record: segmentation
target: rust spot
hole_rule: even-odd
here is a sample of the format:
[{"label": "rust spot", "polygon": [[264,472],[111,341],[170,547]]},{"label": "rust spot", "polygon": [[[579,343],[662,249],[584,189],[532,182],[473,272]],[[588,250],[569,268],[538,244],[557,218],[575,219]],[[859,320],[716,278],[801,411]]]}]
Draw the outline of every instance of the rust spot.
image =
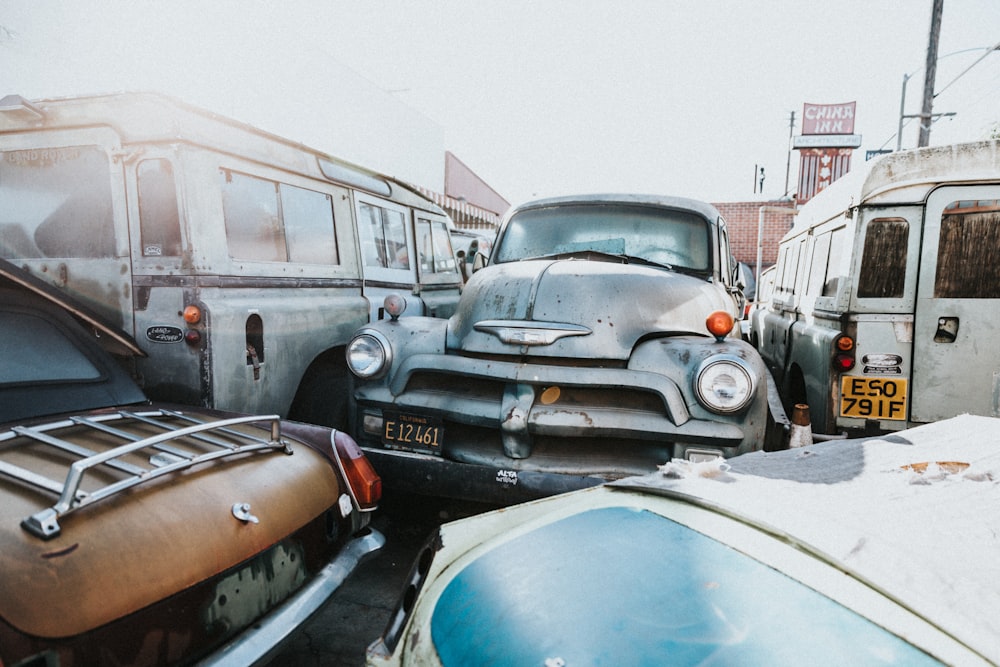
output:
[{"label": "rust spot", "polygon": [[40,554],[43,559],[50,559],[64,556],[75,551],[79,547],[79,543],[74,544],[61,550]]},{"label": "rust spot", "polygon": [[[947,461],[939,461],[934,462],[937,467],[949,474],[956,474],[965,470],[970,464],[965,462]],[[911,470],[919,474],[923,474],[931,463],[929,462],[920,462],[902,466],[902,469]]]}]

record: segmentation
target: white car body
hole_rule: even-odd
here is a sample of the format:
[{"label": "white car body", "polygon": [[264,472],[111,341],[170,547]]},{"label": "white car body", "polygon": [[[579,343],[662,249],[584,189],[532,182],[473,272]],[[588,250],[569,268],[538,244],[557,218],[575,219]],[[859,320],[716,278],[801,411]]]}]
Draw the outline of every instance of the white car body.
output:
[{"label": "white car body", "polygon": [[[536,501],[443,525],[419,559],[406,594],[408,614],[400,608],[383,637],[369,648],[368,665],[456,664],[454,658],[441,657],[455,633],[464,640],[459,649],[487,657],[499,646],[502,663],[527,656],[538,664],[611,664],[599,652],[616,641],[626,648],[673,641],[701,631],[715,642],[713,660],[754,661],[762,657],[758,636],[777,634],[774,652],[765,654],[767,664],[836,664],[841,649],[865,664],[997,664],[1000,660],[1000,559],[996,558],[1000,529],[1000,419],[964,416],[879,438],[819,443],[788,451],[754,453],[704,464],[675,460],[656,473]],[[649,558],[654,575],[636,583],[641,597],[653,599],[675,579],[688,580],[699,594],[724,600],[704,619],[671,626],[634,603],[623,618],[612,611],[623,590],[613,584],[645,564],[630,557],[631,545],[611,553],[604,531],[578,536],[588,547],[542,540],[561,522],[607,508],[626,509],[679,524],[697,540],[722,543],[739,559],[753,561],[769,574],[780,573],[805,591],[882,629],[893,647],[853,638],[829,642],[830,627],[811,606],[795,606],[759,581],[732,581],[729,573],[705,566],[704,551],[692,550],[684,561]],[[439,606],[454,610],[455,583],[478,568],[480,579],[495,583],[490,595],[466,587],[467,605],[462,614],[433,615]],[[746,600],[765,605],[766,614],[745,617],[722,596],[728,586],[758,587]],[[597,570],[590,579],[578,578],[553,595],[546,582],[591,556]],[[541,553],[559,553],[560,566],[539,558],[525,565],[511,545],[542,545]],[[545,630],[535,645],[504,630],[524,618]],[[629,655],[624,662],[677,663],[674,653]],[[628,537],[637,546],[647,540],[646,532]],[[534,587],[544,588],[549,597],[539,602]],[[791,645],[802,651],[793,655],[779,652]],[[666,604],[690,604],[674,596]],[[535,568],[539,578],[524,577]]]}]

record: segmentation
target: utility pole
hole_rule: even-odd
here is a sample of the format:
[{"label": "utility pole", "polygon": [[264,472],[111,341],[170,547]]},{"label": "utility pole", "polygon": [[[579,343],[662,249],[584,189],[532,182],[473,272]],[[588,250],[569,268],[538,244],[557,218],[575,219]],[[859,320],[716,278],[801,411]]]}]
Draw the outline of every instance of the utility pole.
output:
[{"label": "utility pole", "polygon": [[790,112],[789,133],[788,147],[786,163],[786,175],[785,182],[784,197],[787,197],[789,192],[790,166],[793,147],[793,137],[795,122],[795,111]]},{"label": "utility pole", "polygon": [[930,30],[927,53],[922,110],[920,116],[920,127],[918,143],[918,147],[925,147],[929,145],[930,132],[933,121],[932,107],[933,103],[939,37],[943,10],[943,0],[933,0]]}]

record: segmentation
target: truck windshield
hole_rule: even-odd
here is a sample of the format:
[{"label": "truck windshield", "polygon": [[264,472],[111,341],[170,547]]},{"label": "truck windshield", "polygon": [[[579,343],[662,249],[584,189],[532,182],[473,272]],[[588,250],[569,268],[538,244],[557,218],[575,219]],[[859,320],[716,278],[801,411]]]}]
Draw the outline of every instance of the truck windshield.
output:
[{"label": "truck windshield", "polygon": [[546,257],[590,251],[638,259],[696,272],[711,270],[710,232],[708,222],[697,215],[682,211],[630,204],[574,204],[525,210],[508,221],[503,237],[499,240],[493,261],[501,263],[531,258]]},{"label": "truck windshield", "polygon": [[109,166],[106,152],[94,146],[79,146],[5,151],[0,152],[0,257],[7,259],[79,257],[93,258],[114,256],[115,246]]}]

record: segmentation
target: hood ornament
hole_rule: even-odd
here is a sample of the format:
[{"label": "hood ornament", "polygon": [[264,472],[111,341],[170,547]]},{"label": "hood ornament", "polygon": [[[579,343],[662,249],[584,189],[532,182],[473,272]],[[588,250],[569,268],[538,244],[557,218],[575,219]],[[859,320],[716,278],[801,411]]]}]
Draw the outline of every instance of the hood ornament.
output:
[{"label": "hood ornament", "polygon": [[592,333],[591,329],[585,326],[568,323],[504,320],[485,320],[475,323],[474,328],[478,331],[493,335],[506,344],[529,346],[536,346],[549,345],[564,337],[588,335]]}]

